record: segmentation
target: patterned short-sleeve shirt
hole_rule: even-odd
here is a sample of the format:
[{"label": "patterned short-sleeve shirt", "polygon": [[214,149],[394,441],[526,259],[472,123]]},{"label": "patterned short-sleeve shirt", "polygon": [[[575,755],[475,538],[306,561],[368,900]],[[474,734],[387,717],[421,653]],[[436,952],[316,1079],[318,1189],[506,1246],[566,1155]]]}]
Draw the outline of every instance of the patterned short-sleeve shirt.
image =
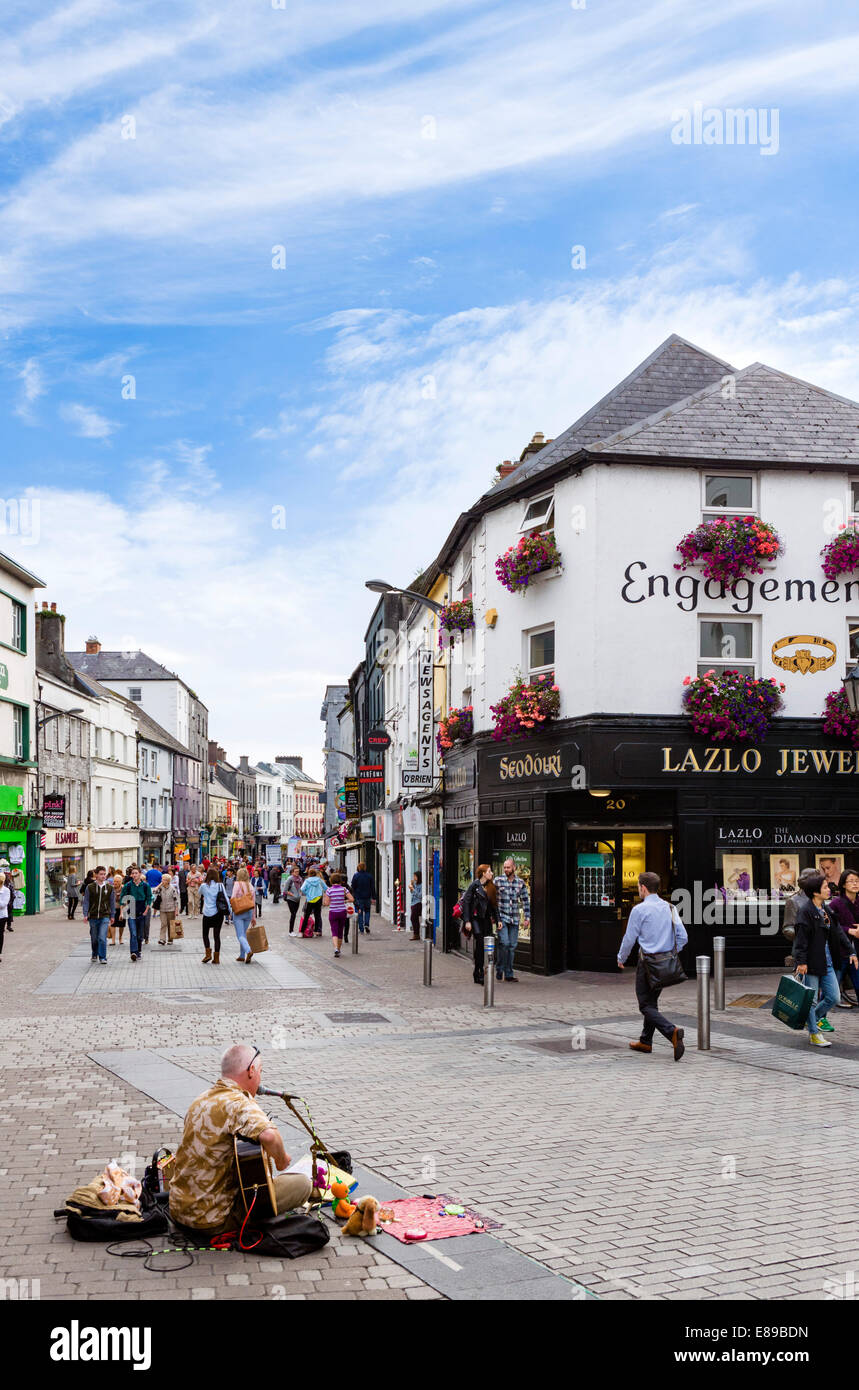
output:
[{"label": "patterned short-sleeve shirt", "polygon": [[176,1153],[170,1182],[169,1205],[171,1216],[180,1223],[196,1229],[219,1231],[227,1224],[238,1194],[238,1183],[234,1158],[233,1135],[256,1139],[273,1124],[260,1106],[233,1081],[219,1079],[211,1088],[193,1101],[186,1115],[182,1140]]}]

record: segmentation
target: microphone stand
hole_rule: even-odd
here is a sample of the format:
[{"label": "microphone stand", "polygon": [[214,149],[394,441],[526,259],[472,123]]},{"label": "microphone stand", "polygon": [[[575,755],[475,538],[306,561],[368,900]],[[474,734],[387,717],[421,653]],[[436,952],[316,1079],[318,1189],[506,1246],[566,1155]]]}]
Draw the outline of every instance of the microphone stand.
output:
[{"label": "microphone stand", "polygon": [[[311,1137],[311,1174],[312,1190],[318,1190],[317,1180],[317,1157],[323,1157],[336,1167],[336,1161],[330,1151],[319,1138],[312,1125],[312,1121],[308,1122],[296,1107],[291,1096],[287,1093],[277,1093],[288,1109],[295,1117]],[[303,1098],[297,1097],[295,1099],[303,1100]],[[307,1105],[306,1101],[302,1102]]]}]

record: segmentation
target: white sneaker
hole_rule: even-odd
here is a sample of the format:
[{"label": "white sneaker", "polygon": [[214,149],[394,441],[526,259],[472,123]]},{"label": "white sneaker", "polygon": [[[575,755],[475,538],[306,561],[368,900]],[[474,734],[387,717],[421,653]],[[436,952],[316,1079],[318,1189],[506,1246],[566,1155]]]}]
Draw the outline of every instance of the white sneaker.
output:
[{"label": "white sneaker", "polygon": [[832,1043],[825,1038],[822,1033],[817,1032],[809,1034],[809,1041],[814,1046],[827,1048],[832,1046]]}]

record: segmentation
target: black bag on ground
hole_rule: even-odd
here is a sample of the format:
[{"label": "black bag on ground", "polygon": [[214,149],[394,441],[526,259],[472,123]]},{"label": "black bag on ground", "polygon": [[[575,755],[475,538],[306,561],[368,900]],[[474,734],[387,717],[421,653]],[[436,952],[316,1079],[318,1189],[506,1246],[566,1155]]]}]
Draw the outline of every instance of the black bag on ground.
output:
[{"label": "black bag on ground", "polygon": [[112,1242],[144,1239],[165,1234],[168,1230],[168,1218],[156,1205],[144,1209],[140,1220],[117,1220],[117,1214],[106,1208],[102,1211],[84,1206],[74,1208],[68,1204],[65,1208],[55,1212],[56,1216],[66,1215],[68,1233],[75,1240],[87,1242]]},{"label": "black bag on ground", "polygon": [[[330,1240],[329,1223],[317,1215],[287,1212],[261,1224],[251,1232],[246,1229],[245,1240],[249,1247],[243,1251],[248,1254],[295,1258],[312,1253],[325,1246]],[[262,1239],[251,1247],[249,1242],[255,1238],[259,1230],[262,1234]]]}]

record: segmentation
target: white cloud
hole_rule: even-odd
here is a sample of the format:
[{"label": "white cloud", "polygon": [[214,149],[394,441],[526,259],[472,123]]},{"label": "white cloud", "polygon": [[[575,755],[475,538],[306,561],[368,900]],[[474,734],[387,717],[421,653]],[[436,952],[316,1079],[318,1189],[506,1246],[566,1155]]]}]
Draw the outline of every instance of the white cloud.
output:
[{"label": "white cloud", "polygon": [[108,439],[118,426],[94,410],[78,403],[67,403],[60,407],[60,414],[63,419],[74,427],[75,433],[84,438],[97,439]]},{"label": "white cloud", "polygon": [[42,370],[36,359],[32,357],[27,360],[22,368],[17,374],[18,379],[23,383],[20,399],[15,414],[29,423],[32,419],[32,413],[30,408],[35,401],[45,393],[46,389]]}]

